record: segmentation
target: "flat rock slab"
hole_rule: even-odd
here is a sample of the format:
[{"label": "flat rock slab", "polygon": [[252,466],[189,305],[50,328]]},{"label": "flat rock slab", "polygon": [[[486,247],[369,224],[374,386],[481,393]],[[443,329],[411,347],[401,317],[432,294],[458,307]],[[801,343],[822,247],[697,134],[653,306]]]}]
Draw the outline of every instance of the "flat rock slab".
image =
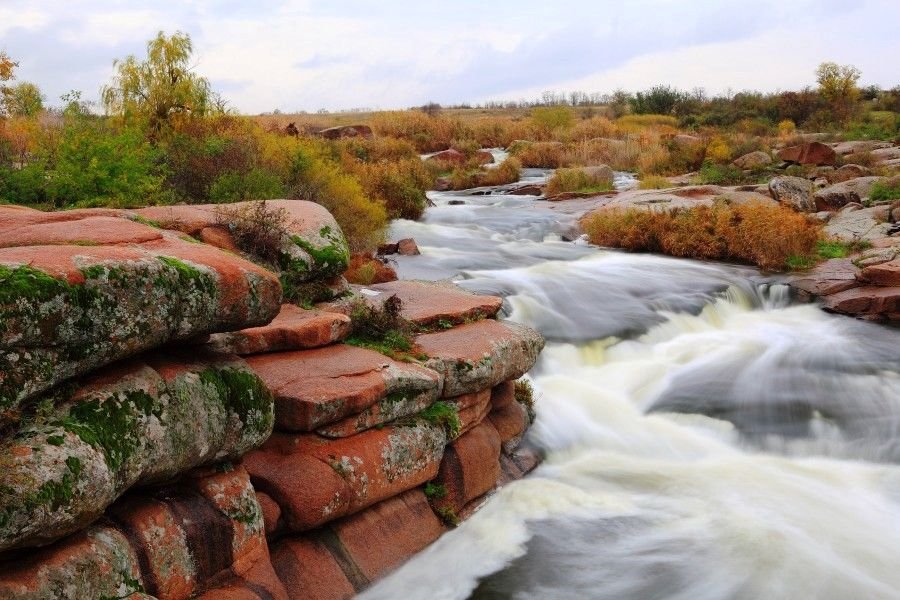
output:
[{"label": "flat rock slab", "polygon": [[[288,431],[312,431],[366,410],[384,400],[395,401],[426,394],[433,400],[441,390],[442,380],[439,374],[421,366],[398,362],[371,350],[341,344],[312,350],[275,353],[248,357],[246,361],[275,395],[275,417],[277,429]],[[400,416],[388,406],[380,406],[373,418],[364,418],[362,424],[371,426]]]},{"label": "flat rock slab", "polygon": [[319,310],[307,310],[292,304],[283,304],[279,313],[272,322],[262,326],[233,332],[212,334],[205,344],[216,351],[243,355],[249,355],[270,352],[310,349],[329,345],[345,339],[349,333],[351,324],[350,318],[344,314]]},{"label": "flat rock slab", "polygon": [[815,297],[826,296],[859,286],[858,278],[860,271],[849,258],[827,260],[808,272],[793,277],[789,282],[792,287]]},{"label": "flat rock slab", "polygon": [[251,475],[255,486],[269,496],[280,506],[282,519],[287,529],[293,532],[305,531],[358,511],[427,482],[436,476],[448,435],[444,428],[422,419],[411,419],[408,423],[387,426],[380,429],[372,429],[351,437],[331,440],[312,434],[274,434],[263,447],[248,454],[243,463]]},{"label": "flat rock slab", "polygon": [[416,339],[416,347],[429,357],[424,365],[442,374],[444,379],[443,396],[452,397],[488,389],[504,381],[521,377],[533,366],[544,345],[544,338],[530,327],[508,321],[487,320],[462,325],[445,331],[420,335]]},{"label": "flat rock slab", "polygon": [[[495,316],[502,306],[502,298],[494,296],[476,295],[450,283],[431,282],[410,280],[400,280],[357,288],[354,299],[362,299],[375,308],[381,308],[386,300],[395,295],[401,302],[401,317],[412,324],[423,327],[441,326],[447,327],[466,322]],[[322,306],[334,310],[349,312],[353,301],[343,300]]]},{"label": "flat rock slab", "polygon": [[187,242],[179,235],[101,212],[75,211],[51,214],[19,207],[0,207],[0,300],[0,413],[64,380],[168,342],[266,323],[274,317],[280,305],[281,287],[276,275],[250,262],[207,245]]},{"label": "flat rock slab", "polygon": [[0,497],[0,551],[45,544],[87,526],[132,485],[164,482],[190,469],[221,460],[235,460],[264,441],[271,433],[273,421],[273,399],[254,373],[237,357],[192,352],[192,356],[153,354],[112,366],[83,380],[72,390],[52,398],[57,404],[52,413],[23,428],[0,447]]},{"label": "flat rock slab", "polygon": [[824,300],[824,308],[839,313],[880,320],[900,320],[900,288],[895,287],[863,286],[841,292],[828,296]]},{"label": "flat rock slab", "polygon": [[863,268],[861,276],[861,280],[869,284],[881,286],[900,286],[900,259],[894,259],[889,261]]},{"label": "flat rock slab", "polygon": [[891,227],[891,223],[886,223],[887,217],[887,207],[874,207],[855,210],[842,210],[834,215],[825,227],[825,232],[828,237],[842,241],[855,242],[862,240],[870,241],[886,237]]}]

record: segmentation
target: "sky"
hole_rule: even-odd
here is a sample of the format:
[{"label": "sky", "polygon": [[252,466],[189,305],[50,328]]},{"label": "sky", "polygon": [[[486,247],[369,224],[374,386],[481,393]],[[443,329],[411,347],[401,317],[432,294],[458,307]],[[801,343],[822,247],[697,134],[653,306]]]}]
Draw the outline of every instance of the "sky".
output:
[{"label": "sky", "polygon": [[159,32],[185,31],[194,42],[194,68],[241,113],[406,108],[432,101],[444,104],[537,98],[544,90],[597,92],[634,91],[665,83],[685,90],[701,87],[712,93],[743,90],[778,91],[813,85],[815,66],[824,61],[853,64],[862,70],[862,83],[890,88],[900,83],[900,0],[501,0],[458,0],[439,2],[424,0],[187,0],[180,1],[0,0],[0,48],[20,63],[17,79],[34,82],[44,91],[49,105],[60,104],[59,96],[73,89],[94,100],[113,74],[113,59],[145,55],[147,41]]}]

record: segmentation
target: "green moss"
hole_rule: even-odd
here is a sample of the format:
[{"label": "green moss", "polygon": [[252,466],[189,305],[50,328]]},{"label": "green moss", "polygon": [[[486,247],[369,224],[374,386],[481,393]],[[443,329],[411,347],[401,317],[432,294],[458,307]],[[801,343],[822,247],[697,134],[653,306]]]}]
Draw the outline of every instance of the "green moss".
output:
[{"label": "green moss", "polygon": [[143,391],[137,390],[113,395],[103,400],[93,400],[78,402],[70,409],[68,414],[57,424],[80,438],[84,442],[101,451],[111,472],[116,473],[134,454],[141,446],[142,441],[138,433],[140,420],[152,416],[160,417],[161,409],[156,400]]},{"label": "green moss", "polygon": [[4,528],[9,524],[12,514],[19,513],[27,513],[42,507],[55,511],[70,502],[75,493],[75,486],[84,467],[78,457],[70,456],[65,461],[67,469],[60,480],[52,480],[44,482],[33,495],[22,497],[11,488],[7,487],[0,489],[0,498],[4,499],[7,504],[6,508],[0,511],[0,529]]},{"label": "green moss", "polygon": [[[212,276],[174,257],[161,256],[157,259],[168,267],[176,272],[178,276],[179,284],[185,286],[190,285],[194,287],[198,290],[214,296],[217,292],[217,288],[215,280]],[[167,282],[159,278],[158,282],[165,287]]]},{"label": "green moss", "polygon": [[260,435],[264,435],[271,430],[274,420],[273,410],[274,402],[271,393],[254,373],[234,368],[215,369],[211,368],[200,373],[200,379],[205,383],[214,387],[220,400],[227,409],[238,415],[244,425],[247,429]]},{"label": "green moss", "polygon": [[83,304],[88,302],[93,298],[92,294],[81,286],[74,286],[29,266],[21,266],[12,268],[0,265],[0,328],[4,319],[11,317],[6,307],[20,301],[24,301],[30,304],[47,302],[59,296],[64,296],[73,300],[78,304]]},{"label": "green moss", "polygon": [[445,431],[450,439],[454,439],[459,435],[461,428],[461,423],[456,405],[443,401],[437,401],[426,409],[419,413],[418,417],[431,424],[442,427]]},{"label": "green moss", "polygon": [[134,215],[129,218],[135,222],[155,228],[160,229],[164,229],[161,223],[157,221],[149,219],[139,215]]},{"label": "green moss", "polygon": [[536,416],[534,388],[530,381],[526,379],[520,379],[515,382],[515,400],[521,404],[525,409],[530,423],[534,423]]},{"label": "green moss", "polygon": [[46,438],[47,443],[54,446],[62,446],[64,442],[65,438],[63,435],[51,435]]},{"label": "green moss", "polygon": [[442,484],[436,484],[432,482],[428,482],[424,488],[424,493],[427,498],[432,499],[438,500],[446,497],[448,493],[446,487]]},{"label": "green moss", "polygon": [[444,521],[444,523],[452,527],[458,526],[460,522],[459,518],[455,511],[449,506],[446,506],[435,509],[436,514]]},{"label": "green moss", "polygon": [[328,234],[324,235],[331,243],[321,248],[317,248],[300,236],[291,236],[291,240],[311,257],[317,275],[323,278],[331,277],[341,274],[346,270],[349,263],[349,250],[343,238],[334,234],[329,230]]}]

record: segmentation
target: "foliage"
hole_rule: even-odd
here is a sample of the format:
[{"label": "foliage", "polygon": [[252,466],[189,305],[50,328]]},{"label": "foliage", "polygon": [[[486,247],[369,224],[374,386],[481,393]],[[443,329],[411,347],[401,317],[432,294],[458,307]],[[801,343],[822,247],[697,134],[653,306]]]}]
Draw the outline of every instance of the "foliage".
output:
[{"label": "foliage", "polygon": [[289,218],[286,209],[269,207],[266,202],[262,201],[233,206],[224,206],[217,209],[217,222],[228,229],[238,247],[255,258],[271,266],[278,266],[284,258],[286,241],[289,237],[287,226]]},{"label": "foliage", "polygon": [[900,177],[895,177],[888,180],[880,180],[875,182],[871,189],[869,198],[873,202],[887,202],[900,200]]},{"label": "foliage", "polygon": [[515,381],[514,390],[515,400],[521,404],[525,409],[530,423],[534,423],[536,416],[536,407],[535,390],[530,380],[522,378]]},{"label": "foliage", "polygon": [[676,107],[682,99],[683,95],[677,90],[671,87],[663,85],[657,85],[646,91],[636,93],[630,102],[632,111],[637,114],[647,114],[668,115],[673,113]]},{"label": "foliage", "polygon": [[603,246],[622,248],[630,250],[661,253],[679,257],[702,259],[727,260],[753,264],[768,270],[785,270],[790,257],[814,256],[820,233],[819,227],[807,221],[804,216],[784,207],[753,203],[732,206],[719,201],[714,206],[670,211],[648,211],[639,209],[599,211],[587,217],[583,224],[591,242]]},{"label": "foliage", "polygon": [[532,168],[557,168],[563,166],[565,148],[563,144],[556,142],[533,142],[535,143],[523,144],[512,148],[512,153],[520,162],[523,167]]},{"label": "foliage", "polygon": [[548,180],[545,192],[547,196],[551,196],[566,192],[591,193],[599,193],[612,191],[613,187],[607,178],[600,175],[593,175],[583,169],[575,168],[560,168]]},{"label": "foliage", "polygon": [[479,180],[479,184],[485,186],[498,186],[516,182],[520,179],[521,173],[521,164],[517,158],[513,157],[509,157],[495,167],[487,169],[482,173]]},{"label": "foliage", "polygon": [[401,316],[402,303],[399,297],[392,295],[380,306],[376,306],[361,298],[355,300],[350,304],[351,331],[345,343],[374,350],[396,359],[405,359],[413,348],[410,326]]},{"label": "foliage", "polygon": [[714,163],[725,163],[729,161],[733,155],[732,150],[722,136],[717,136],[710,141],[711,142],[707,145],[705,155],[706,159]]},{"label": "foliage", "polygon": [[567,129],[572,126],[574,119],[572,111],[568,108],[564,106],[549,106],[536,108],[531,113],[531,118],[536,127],[547,131],[551,131],[559,129]]},{"label": "foliage", "polygon": [[816,76],[820,95],[830,104],[835,118],[844,121],[849,118],[860,96],[860,91],[856,85],[862,73],[857,68],[851,65],[841,65],[831,62],[825,62],[820,64],[816,70]]},{"label": "foliage", "polygon": [[743,181],[744,175],[742,171],[733,165],[727,164],[717,164],[710,162],[704,162],[699,171],[699,183],[711,185],[735,185]]},{"label": "foliage", "polygon": [[638,185],[638,189],[664,189],[672,187],[672,183],[665,177],[657,175],[650,175],[641,179]]},{"label": "foliage", "polygon": [[156,134],[186,118],[206,114],[214,104],[208,81],[192,72],[190,61],[193,48],[189,35],[179,32],[167,37],[161,30],[156,37],[147,43],[147,57],[142,62],[132,54],[122,61],[117,60],[113,63],[116,73],[112,83],[102,89],[102,101],[107,111],[111,114],[124,116],[129,121],[138,119],[145,123],[152,133]]},{"label": "foliage", "polygon": [[43,108],[43,103],[44,97],[36,85],[29,82],[21,82],[13,86],[6,86],[0,89],[2,93],[2,110],[0,114],[4,113],[9,116],[16,117],[32,117],[38,115]]}]

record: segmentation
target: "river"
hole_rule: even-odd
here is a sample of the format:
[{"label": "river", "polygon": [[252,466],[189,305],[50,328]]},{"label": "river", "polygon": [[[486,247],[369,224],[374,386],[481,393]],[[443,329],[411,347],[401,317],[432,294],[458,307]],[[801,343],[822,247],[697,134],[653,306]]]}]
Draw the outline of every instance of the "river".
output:
[{"label": "river", "polygon": [[[504,296],[504,318],[530,324],[547,336],[548,345],[530,375],[538,393],[537,419],[526,440],[545,454],[544,462],[533,474],[498,491],[475,515],[362,595],[365,599],[542,599],[900,598],[900,331],[825,313],[814,305],[793,303],[787,287],[748,268],[603,250],[573,237],[575,217],[532,197],[508,195],[499,189],[430,194],[434,203],[420,222],[395,221],[391,238],[415,237],[424,254],[397,259],[401,278],[452,279],[470,290]],[[617,187],[634,184],[627,174],[617,175]],[[528,170],[525,180],[539,181],[546,173]]]}]

